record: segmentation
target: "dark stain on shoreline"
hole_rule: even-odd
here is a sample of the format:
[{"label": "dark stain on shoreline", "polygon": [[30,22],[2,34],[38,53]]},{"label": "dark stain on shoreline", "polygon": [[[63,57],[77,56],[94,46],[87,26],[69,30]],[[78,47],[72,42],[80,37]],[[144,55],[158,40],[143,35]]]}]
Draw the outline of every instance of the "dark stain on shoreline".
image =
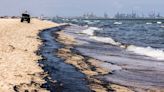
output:
[{"label": "dark stain on shoreline", "polygon": [[39,62],[40,65],[43,69],[48,75],[45,79],[47,83],[41,86],[44,88],[46,88],[52,92],[91,92],[89,86],[88,88],[88,84],[86,80],[86,76],[78,71],[71,65],[64,63],[64,60],[56,56],[55,53],[57,50],[58,49],[62,47],[62,45],[56,41],[53,33],[59,31],[65,27],[66,26],[59,26],[61,27],[57,27],[43,30],[39,35],[39,36],[43,43],[40,47],[40,49],[36,53],[41,56],[42,56],[42,58]]}]

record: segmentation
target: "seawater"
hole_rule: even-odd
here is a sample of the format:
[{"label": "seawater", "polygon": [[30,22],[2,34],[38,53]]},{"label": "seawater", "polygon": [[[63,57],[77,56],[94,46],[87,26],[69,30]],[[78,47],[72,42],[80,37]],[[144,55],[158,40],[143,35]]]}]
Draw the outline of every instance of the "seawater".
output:
[{"label": "seawater", "polygon": [[85,30],[84,29],[82,33],[83,33],[90,36],[90,38],[101,42],[119,46],[124,48],[130,51],[137,53],[137,54],[149,56],[160,60],[164,60],[164,25],[162,21],[157,21],[151,20],[153,21],[143,20],[137,21],[133,20],[129,21],[108,20],[79,20],[74,19],[70,20],[63,20],[62,22],[72,23],[75,24],[87,27],[89,28]]},{"label": "seawater", "polygon": [[[62,31],[67,34],[73,36],[76,40],[76,44],[74,45],[74,49],[78,50],[81,54],[97,59],[101,61],[100,65],[105,69],[110,69],[112,73],[105,75],[101,76],[103,75],[94,76],[101,80],[106,81],[110,83],[113,83],[122,85],[127,86],[138,92],[142,92],[140,91],[143,90],[143,92],[148,92],[145,90],[149,89],[154,90],[164,90],[164,56],[163,47],[161,43],[158,46],[154,43],[143,43],[146,41],[138,40],[138,39],[142,37],[142,39],[146,39],[147,38],[143,36],[136,36],[138,34],[137,32],[133,32],[132,36],[136,37],[132,37],[136,40],[132,44],[133,39],[130,39],[129,35],[125,36],[129,33],[125,31],[130,31],[130,30],[137,31],[132,29],[132,25],[145,26],[145,28],[150,26],[151,27],[154,25],[156,29],[159,28],[159,29],[155,31],[162,31],[163,25],[156,22],[152,22],[150,23],[142,21],[143,22],[130,22],[124,23],[124,21],[112,22],[108,20],[106,20],[86,21],[84,19],[84,23],[80,20],[79,22],[72,24],[68,27],[64,28]],[[122,26],[127,30],[123,30],[124,32],[120,32]],[[123,39],[123,37],[128,38],[127,40]],[[146,30],[141,31],[146,33]],[[149,34],[143,33],[146,36]],[[118,36],[118,34],[122,34],[123,35]],[[161,38],[158,36],[156,36],[156,38]],[[140,27],[136,27],[137,30]],[[155,38],[155,35],[151,35],[154,36]],[[70,23],[72,22],[67,22]],[[114,33],[116,34],[111,34]]]}]

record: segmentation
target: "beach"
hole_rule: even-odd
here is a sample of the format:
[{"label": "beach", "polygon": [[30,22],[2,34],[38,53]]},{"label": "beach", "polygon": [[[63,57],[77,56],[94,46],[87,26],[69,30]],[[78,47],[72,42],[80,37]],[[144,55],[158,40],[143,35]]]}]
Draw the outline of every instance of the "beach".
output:
[{"label": "beach", "polygon": [[58,24],[47,21],[43,21],[36,19],[32,19],[32,21],[30,24],[26,23],[22,23],[21,24],[20,19],[0,19],[0,92],[44,92],[48,91],[40,87],[41,85],[45,83],[44,76],[46,75],[40,66],[39,67],[38,60],[42,58],[35,53],[39,48],[39,47],[42,43],[38,36],[39,32],[44,29],[53,27],[58,26]]},{"label": "beach", "polygon": [[[130,45],[128,45],[117,42],[111,38],[98,37],[94,35],[95,30],[101,32],[98,28],[92,27],[80,26],[72,24],[59,24],[52,22],[43,20],[33,19],[31,23],[21,23],[19,19],[0,19],[0,74],[0,92],[66,92],[159,92],[163,92],[164,78],[163,79],[164,71],[163,73],[164,68],[162,67],[164,64],[162,60],[163,56],[156,56],[161,58],[160,59],[137,54],[133,52],[134,48],[138,50],[141,48]],[[154,49],[152,53],[154,54]]]}]

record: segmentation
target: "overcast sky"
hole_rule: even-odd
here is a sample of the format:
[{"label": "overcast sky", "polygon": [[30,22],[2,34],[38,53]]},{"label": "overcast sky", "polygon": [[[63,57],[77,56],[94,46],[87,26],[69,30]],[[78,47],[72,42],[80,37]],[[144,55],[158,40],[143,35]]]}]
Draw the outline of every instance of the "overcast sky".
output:
[{"label": "overcast sky", "polygon": [[132,10],[141,14],[147,14],[153,11],[160,12],[162,16],[163,14],[164,16],[164,0],[1,0],[0,7],[0,15],[18,15],[25,10],[27,10],[34,16],[38,16],[42,14],[43,14],[46,16],[53,16],[57,15],[64,16],[71,16],[82,15],[83,13],[92,12],[98,15],[103,15],[104,13],[105,12],[112,16],[114,14],[118,12],[127,13],[131,12]]}]

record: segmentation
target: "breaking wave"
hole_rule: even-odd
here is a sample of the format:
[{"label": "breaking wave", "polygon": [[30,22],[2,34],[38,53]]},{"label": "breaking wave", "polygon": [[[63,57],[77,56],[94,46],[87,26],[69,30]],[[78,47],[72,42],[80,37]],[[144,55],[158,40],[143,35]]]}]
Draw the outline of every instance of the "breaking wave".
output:
[{"label": "breaking wave", "polygon": [[83,34],[86,34],[90,36],[93,36],[95,31],[98,30],[102,30],[100,28],[94,27],[90,27],[87,29],[82,31]]},{"label": "breaking wave", "polygon": [[100,30],[100,29],[95,27],[91,27],[87,29],[82,31],[82,33],[86,34],[90,36],[89,38],[95,40],[99,42],[106,43],[113,45],[118,46],[121,48],[126,49],[128,51],[130,51],[137,54],[146,56],[158,59],[159,60],[164,60],[164,51],[159,49],[157,49],[150,47],[142,47],[133,45],[129,45],[123,44],[119,42],[118,42],[113,39],[109,37],[102,37],[94,36],[94,31],[96,30]]},{"label": "breaking wave", "polygon": [[113,24],[117,25],[121,25],[123,23],[121,22],[114,22]]},{"label": "breaking wave", "polygon": [[111,38],[107,37],[103,37],[91,36],[90,38],[100,42],[107,43],[118,46],[122,44],[120,43],[115,41]]},{"label": "breaking wave", "polygon": [[142,47],[131,45],[130,44],[127,48],[128,51],[131,51],[137,54],[143,55],[155,58],[159,60],[164,60],[164,51],[159,49],[157,49],[150,47]]}]

